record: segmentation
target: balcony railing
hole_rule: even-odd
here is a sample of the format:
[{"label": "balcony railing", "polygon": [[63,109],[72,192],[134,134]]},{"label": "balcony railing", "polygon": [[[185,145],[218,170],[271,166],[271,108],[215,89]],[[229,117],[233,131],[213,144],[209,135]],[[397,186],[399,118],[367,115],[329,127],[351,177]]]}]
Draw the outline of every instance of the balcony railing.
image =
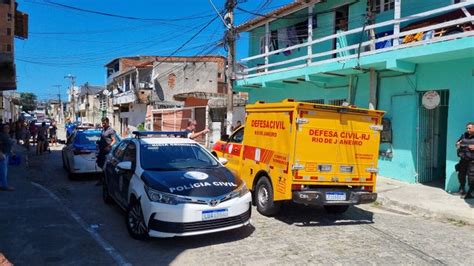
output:
[{"label": "balcony railing", "polygon": [[[240,63],[251,66],[236,74],[238,79],[244,79],[311,66],[352,59],[398,49],[423,45],[438,42],[474,36],[474,23],[473,16],[467,11],[466,7],[474,4],[473,0],[468,1],[404,17],[341,32],[288,47],[241,59]],[[339,48],[317,53],[313,53],[312,46],[330,41],[342,43],[347,42],[347,36],[356,35],[358,40],[361,34],[368,34],[372,30],[388,27],[386,26],[393,26],[393,33],[371,40],[362,41],[344,46],[339,45]],[[415,28],[407,28],[403,31],[400,31],[400,24],[404,23],[408,24],[418,22],[425,18],[431,17],[460,9],[464,13],[464,17],[449,20],[427,26],[422,26]],[[288,59],[270,63],[269,57],[306,47],[308,52],[303,56]],[[443,30],[449,29],[460,25],[466,26],[464,31],[442,35]],[[268,51],[268,37],[267,37],[265,50]]]},{"label": "balcony railing", "polygon": [[117,105],[130,103],[134,103],[137,99],[136,95],[134,91],[128,91],[114,96],[112,100],[113,104],[113,105]]}]

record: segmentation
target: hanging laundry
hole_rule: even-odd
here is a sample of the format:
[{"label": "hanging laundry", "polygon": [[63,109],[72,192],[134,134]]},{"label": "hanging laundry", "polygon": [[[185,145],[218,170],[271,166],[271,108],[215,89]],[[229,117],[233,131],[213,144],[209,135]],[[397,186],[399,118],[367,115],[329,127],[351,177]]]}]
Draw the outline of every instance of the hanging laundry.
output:
[{"label": "hanging laundry", "polygon": [[295,26],[290,26],[285,29],[287,29],[287,33],[288,41],[289,46],[291,46],[299,44],[296,28]]},{"label": "hanging laundry", "polygon": [[[279,46],[284,47],[289,47],[290,45],[287,28],[286,27],[284,28],[278,29],[278,38]],[[292,51],[290,50],[282,52],[286,56],[287,56],[291,55]]]}]

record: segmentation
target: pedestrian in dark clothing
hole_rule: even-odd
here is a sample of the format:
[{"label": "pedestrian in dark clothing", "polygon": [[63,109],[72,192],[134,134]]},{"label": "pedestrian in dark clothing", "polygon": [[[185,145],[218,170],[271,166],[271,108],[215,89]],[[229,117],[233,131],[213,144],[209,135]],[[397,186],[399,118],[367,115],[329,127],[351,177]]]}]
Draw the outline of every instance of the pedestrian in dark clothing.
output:
[{"label": "pedestrian in dark clothing", "polygon": [[30,122],[29,127],[30,134],[32,138],[32,144],[36,143],[37,134],[38,128],[35,123],[36,123],[36,120],[34,120]]},{"label": "pedestrian in dark clothing", "polygon": [[45,151],[46,147],[45,143],[47,140],[47,132],[48,130],[45,122],[42,122],[41,126],[38,130],[37,141],[37,145],[36,154],[41,154]]},{"label": "pedestrian in dark clothing", "polygon": [[22,128],[23,122],[20,120],[15,123],[15,137],[18,145],[19,143],[20,145],[20,141],[22,138]]},{"label": "pedestrian in dark clothing", "polygon": [[53,123],[50,129],[49,130],[49,138],[50,136],[51,145],[53,145],[53,143],[56,147],[57,145],[57,129],[56,122],[53,122]]},{"label": "pedestrian in dark clothing", "polygon": [[[463,134],[461,136],[456,143],[457,153],[460,158],[459,162],[456,166],[456,170],[458,171],[458,175],[460,186],[459,192],[461,195],[461,197],[468,198],[473,198],[472,194],[474,189],[474,122],[469,122],[466,126],[466,132]],[[469,188],[467,192],[465,192],[466,176],[468,181]]]},{"label": "pedestrian in dark clothing", "polygon": [[[116,138],[116,134],[115,130],[111,127],[110,128],[109,119],[105,117],[105,118],[102,119],[102,129],[101,136],[98,142],[97,143],[99,152],[98,153],[96,161],[98,167],[103,168],[105,163],[106,157],[106,156],[111,150],[113,145],[117,142]],[[96,184],[98,185],[102,185],[102,179]]]},{"label": "pedestrian in dark clothing", "polygon": [[9,133],[10,129],[10,124],[5,124],[2,128],[0,135],[0,191],[12,191],[15,189],[8,185],[7,174],[8,176],[8,164],[10,156],[14,156],[12,150],[14,142],[10,137]]}]

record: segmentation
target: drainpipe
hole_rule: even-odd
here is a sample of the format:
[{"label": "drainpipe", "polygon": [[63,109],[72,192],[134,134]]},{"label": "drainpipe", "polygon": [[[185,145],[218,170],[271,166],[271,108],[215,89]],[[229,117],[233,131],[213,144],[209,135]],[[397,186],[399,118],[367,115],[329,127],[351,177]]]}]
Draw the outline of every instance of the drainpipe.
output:
[{"label": "drainpipe", "polygon": [[374,68],[370,68],[370,72],[369,91],[369,109],[373,110],[376,109],[377,103],[376,94],[377,78],[377,74]]}]

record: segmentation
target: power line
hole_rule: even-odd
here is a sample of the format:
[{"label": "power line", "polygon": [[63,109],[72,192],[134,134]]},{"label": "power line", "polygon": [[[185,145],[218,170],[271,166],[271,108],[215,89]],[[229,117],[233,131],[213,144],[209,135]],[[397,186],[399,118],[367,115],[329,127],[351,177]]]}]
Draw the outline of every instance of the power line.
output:
[{"label": "power line", "polygon": [[164,22],[171,21],[169,22],[183,21],[200,19],[212,17],[214,14],[198,15],[194,15],[185,17],[177,18],[145,18],[139,17],[127,16],[116,14],[109,13],[93,10],[72,6],[51,1],[47,0],[44,0],[44,3],[29,1],[28,2],[36,4],[44,4],[48,5],[76,11],[109,17],[117,18],[122,19],[140,21],[157,21]]},{"label": "power line", "polygon": [[219,17],[217,16],[216,16],[211,20],[203,27],[190,38],[180,46],[172,53],[156,65],[158,66],[177,53],[196,37],[209,26]]}]

